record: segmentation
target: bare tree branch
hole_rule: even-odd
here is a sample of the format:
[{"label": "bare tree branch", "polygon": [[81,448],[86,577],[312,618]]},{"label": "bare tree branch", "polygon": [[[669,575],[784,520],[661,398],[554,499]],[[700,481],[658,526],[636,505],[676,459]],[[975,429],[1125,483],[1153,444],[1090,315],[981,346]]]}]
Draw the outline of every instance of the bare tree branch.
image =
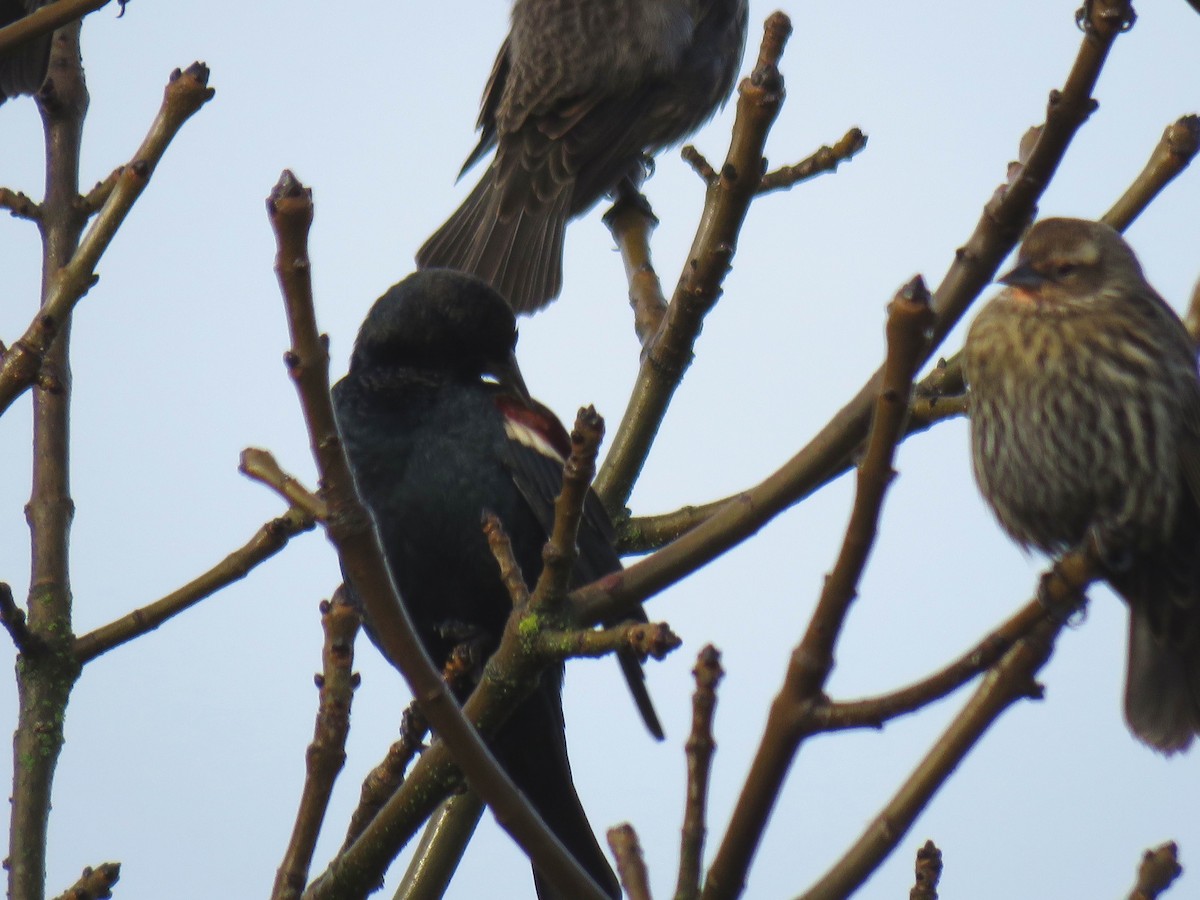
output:
[{"label": "bare tree branch", "polygon": [[810,709],[825,702],[824,687],[833,667],[833,650],[854,597],[875,537],[885,494],[894,474],[892,467],[895,447],[903,431],[915,370],[924,353],[933,316],[924,282],[917,276],[898,293],[888,310],[887,353],[867,450],[859,469],[856,494],[843,544],[802,640],[792,654],[784,684],[772,704],[767,725],[723,839],[709,871],[701,896],[706,900],[727,900],[740,894],[753,857],[794,756],[811,730]]},{"label": "bare tree branch", "polygon": [[531,610],[538,611],[561,608],[577,556],[577,536],[585,499],[591,487],[599,447],[604,435],[604,420],[591,405],[579,410],[570,435],[571,449],[563,470],[562,487],[555,501],[553,527],[542,553],[543,566],[530,601]]},{"label": "bare tree branch", "polygon": [[646,198],[623,181],[618,189],[617,200],[603,218],[621,254],[629,287],[629,301],[634,313],[635,334],[643,348],[648,346],[660,329],[667,310],[667,304],[660,281],[652,263],[649,237],[658,223]]},{"label": "bare tree branch", "polygon": [[[17,667],[18,713],[13,742],[13,784],[7,865],[9,898],[40,900],[45,896],[46,844],[54,774],[64,741],[63,724],[69,698],[81,670],[71,652],[72,606],[68,541],[75,507],[70,492],[70,435],[71,373],[69,359],[69,328],[65,328],[58,344],[38,360],[38,370],[49,374],[58,390],[37,389],[33,396],[33,483],[26,514],[31,536],[31,572],[27,611],[28,650]],[[65,27],[51,46],[49,86],[39,104],[46,146],[46,191],[39,223],[43,241],[40,321],[54,297],[56,271],[76,253],[84,221],[76,209],[82,130],[89,99],[79,59],[79,27]],[[19,350],[10,347],[0,364],[0,384],[9,359]]]},{"label": "bare tree branch", "polygon": [[1102,220],[1119,231],[1124,232],[1158,194],[1191,163],[1200,148],[1200,115],[1185,115],[1167,127],[1143,170],[1122,196],[1105,215]]},{"label": "bare tree branch", "polygon": [[729,269],[740,228],[761,180],[765,139],[783,101],[783,80],[777,66],[791,29],[790,19],[779,11],[767,19],[759,60],[752,75],[740,84],[736,120],[726,161],[717,180],[709,185],[704,213],[680,279],[661,326],[646,349],[626,411],[595,482],[595,489],[611,513],[618,513],[626,504],[671,400],[692,358],[693,348],[704,319],[718,299],[724,278]]},{"label": "bare tree branch", "polygon": [[1083,593],[1097,574],[1096,548],[1090,544],[1086,548],[1063,555],[1042,578],[1037,599],[1047,607],[1047,613],[1029,635],[1017,642],[985,677],[974,694],[902,786],[847,853],[809,890],[802,895],[800,900],[833,900],[847,897],[857,889],[907,833],[918,814],[1000,715],[1012,705],[1023,698],[1041,698],[1041,688],[1034,680],[1043,665],[1049,660],[1056,638],[1074,610],[1085,600]]},{"label": "bare tree branch", "polygon": [[[359,837],[403,781],[405,772],[416,755],[425,748],[423,741],[429,730],[429,725],[414,699],[405,710],[401,720],[400,737],[390,748],[384,760],[369,773],[361,788],[359,805],[354,812],[342,848],[343,852]],[[468,644],[460,644],[453,649],[443,669],[442,678],[455,696],[465,695],[475,681],[480,663],[473,648]]]},{"label": "bare tree branch", "polygon": [[414,701],[406,708],[402,717],[400,738],[391,745],[384,759],[367,776],[362,785],[359,804],[352,815],[346,836],[340,852],[344,852],[362,833],[385,803],[394,793],[403,780],[405,772],[412,761],[424,747],[423,740],[430,727]]},{"label": "bare tree branch", "polygon": [[15,217],[37,222],[41,219],[42,212],[40,206],[24,193],[0,187],[0,209],[7,209]]},{"label": "bare tree branch", "polygon": [[316,680],[319,691],[319,704],[313,739],[306,752],[306,777],[293,830],[272,890],[272,900],[297,900],[304,889],[316,844],[336,779],[345,763],[345,749],[354,690],[358,685],[358,676],[352,673],[354,641],[361,623],[357,607],[348,599],[344,587],[339,587],[332,600],[321,603],[321,621],[324,634],[322,673]]},{"label": "bare tree branch", "polygon": [[694,900],[699,896],[704,844],[707,832],[707,802],[712,759],[715,749],[712,726],[716,700],[716,688],[724,674],[720,664],[720,652],[709,644],[700,651],[693,671],[696,687],[694,692],[692,725],[685,749],[687,764],[687,793],[681,837],[680,863],[674,900]]},{"label": "bare tree branch", "polygon": [[539,633],[535,642],[539,652],[553,659],[580,658],[596,658],[624,650],[630,650],[639,658],[648,656],[657,660],[663,659],[682,644],[681,639],[664,623],[627,622],[610,628],[598,630],[588,629],[575,629],[567,631],[546,630]]},{"label": "bare tree branch", "polygon": [[631,825],[624,824],[608,830],[607,835],[609,845],[616,857],[618,874],[626,896],[631,900],[651,900],[647,870],[637,834]]},{"label": "bare tree branch", "polygon": [[1136,884],[1129,895],[1129,900],[1154,900],[1164,893],[1182,872],[1182,868],[1178,861],[1178,848],[1174,842],[1169,842],[1154,849],[1146,851],[1139,866]]},{"label": "bare tree branch", "polygon": [[70,888],[62,894],[58,895],[57,900],[106,900],[112,896],[111,887],[116,884],[120,876],[120,863],[105,863],[95,867],[85,867],[79,880]]},{"label": "bare tree branch", "polygon": [[280,552],[295,535],[314,529],[315,523],[306,512],[294,507],[285,514],[264,524],[244,546],[230,554],[206,572],[177,590],[154,602],[76,639],[74,643],[74,654],[81,666],[116,647],[157,628],[166,621],[249,574],[255,567]]},{"label": "bare tree branch", "polygon": [[932,840],[928,840],[917,852],[915,867],[915,882],[910,894],[909,900],[938,900],[937,888],[939,883],[943,867],[942,854]]},{"label": "bare tree branch", "polygon": [[868,138],[861,130],[856,127],[851,129],[833,145],[824,145],[810,156],[799,163],[768,172],[763,176],[758,189],[759,194],[788,189],[800,183],[822,174],[835,172],[841,163],[850,160],[866,147]]},{"label": "bare tree branch", "polygon": [[282,468],[272,454],[268,451],[257,448],[246,448],[240,456],[239,471],[251,479],[268,486],[294,507],[302,510],[314,520],[323,522],[328,519],[329,511],[325,501],[319,496],[311,492],[297,479]]},{"label": "bare tree branch", "polygon": [[623,554],[645,553],[665,546],[708,519],[737,497],[727,497],[701,505],[689,505],[672,512],[657,515],[617,517],[618,549]]},{"label": "bare tree branch", "polygon": [[11,588],[7,583],[0,582],[0,623],[8,632],[18,652],[23,654],[29,652],[33,640],[28,628],[25,613],[15,601]]},{"label": "bare tree branch", "polygon": [[82,198],[81,205],[82,210],[90,215],[96,213],[102,208],[119,183],[124,167],[120,165],[102,181],[98,183]]},{"label": "bare tree branch", "polygon": [[819,731],[830,731],[857,728],[878,728],[890,720],[913,712],[948,695],[997,663],[1017,641],[1025,637],[1045,616],[1045,606],[1036,599],[1023,607],[1008,620],[955,660],[933,674],[911,685],[874,697],[851,701],[832,702],[813,709],[811,716]]},{"label": "bare tree branch", "polygon": [[443,803],[430,819],[424,831],[404,876],[394,895],[394,900],[441,900],[481,817],[484,805],[473,792],[467,791],[451,797]]},{"label": "bare tree branch", "polygon": [[[186,121],[213,96],[214,90],[207,87],[209,70],[201,63],[194,63],[185,71],[174,70],[164,94],[163,103],[146,137],[130,162],[122,168],[119,179],[91,226],[70,255],[51,268],[40,311],[21,338],[0,358],[0,414],[7,410],[13,401],[37,381],[45,357],[57,334],[64,328],[75,305],[96,282],[96,265],[135,202],[142,193],[171,141]],[[76,172],[71,199],[73,218],[81,218],[84,212],[78,201],[78,176]],[[42,9],[49,12],[65,4],[63,0]],[[48,212],[43,204],[43,231],[47,229]]]}]

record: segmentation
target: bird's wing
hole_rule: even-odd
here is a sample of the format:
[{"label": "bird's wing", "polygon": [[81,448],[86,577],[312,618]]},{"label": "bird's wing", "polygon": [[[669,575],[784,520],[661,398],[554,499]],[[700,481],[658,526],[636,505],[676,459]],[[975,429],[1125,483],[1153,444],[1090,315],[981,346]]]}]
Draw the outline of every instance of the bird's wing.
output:
[{"label": "bird's wing", "polygon": [[[510,467],[516,486],[548,536],[553,529],[555,500],[562,488],[563,467],[570,448],[570,437],[553,413],[535,401],[531,405],[507,394],[497,393],[497,405],[504,417]],[[614,547],[615,530],[598,496],[589,490],[585,498],[577,539],[577,557],[572,580],[575,585],[587,584],[622,568]],[[635,703],[649,731],[660,741],[664,734],[646,687],[641,662],[632,651],[619,651],[617,656]],[[625,611],[624,617],[605,622],[610,626],[621,620],[648,621],[644,609],[638,604]]]},{"label": "bird's wing", "polygon": [[475,127],[480,133],[479,142],[464,163],[459,173],[459,179],[496,145],[497,137],[497,114],[504,92],[510,68],[509,53],[509,39],[506,37],[499,50],[482,97],[479,117]]},{"label": "bird's wing", "polygon": [[[522,203],[534,208],[566,190],[572,190],[571,210],[585,210],[618,181],[653,141],[645,134],[659,127],[653,102],[665,80],[673,77],[696,36],[696,12],[687,1],[654,4],[576,4],[570,13],[549,15],[535,3],[524,4],[522,16],[515,9],[507,78],[495,112],[499,146],[493,177],[499,189],[502,216],[512,215]],[[581,192],[575,178],[584,172],[590,185]]]},{"label": "bird's wing", "polygon": [[1179,374],[1176,380],[1180,382],[1182,422],[1179,456],[1182,474],[1196,508],[1200,512],[1200,377],[1197,373],[1196,344],[1186,327],[1169,304],[1147,285],[1151,314],[1166,321],[1167,327],[1175,332],[1169,355],[1174,364],[1171,368]]},{"label": "bird's wing", "polygon": [[1200,383],[1198,383],[1186,405],[1187,424],[1180,450],[1180,462],[1185,481],[1196,506],[1200,509]]}]

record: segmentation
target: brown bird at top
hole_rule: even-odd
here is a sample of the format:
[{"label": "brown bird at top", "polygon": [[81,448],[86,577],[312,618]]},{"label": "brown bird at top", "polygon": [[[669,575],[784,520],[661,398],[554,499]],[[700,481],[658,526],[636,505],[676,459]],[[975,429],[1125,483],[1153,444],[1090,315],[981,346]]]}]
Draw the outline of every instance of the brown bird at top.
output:
[{"label": "brown bird at top", "polygon": [[731,93],[745,44],[748,0],[515,0],[510,30],[499,52],[484,94],[479,120],[480,142],[464,164],[463,173],[494,147],[496,154],[477,186],[445,224],[416,253],[420,268],[450,268],[472,274],[492,284],[520,314],[536,311],[558,295],[562,285],[562,254],[566,224],[623,182],[635,189],[645,176],[647,156],[681,140],[709,119]]},{"label": "brown bird at top", "polygon": [[1200,730],[1200,390],[1195,347],[1179,318],[1146,281],[1134,253],[1118,233],[1102,223],[1072,219],[1047,219],[1032,226],[1020,250],[1016,267],[999,281],[1008,287],[984,307],[971,326],[963,355],[969,389],[973,470],[982,493],[1007,532],[1022,545],[1054,554],[1094,537],[1103,555],[1103,576],[1129,605],[1130,621],[1124,716],[1136,737],[1165,754],[1186,749]]}]

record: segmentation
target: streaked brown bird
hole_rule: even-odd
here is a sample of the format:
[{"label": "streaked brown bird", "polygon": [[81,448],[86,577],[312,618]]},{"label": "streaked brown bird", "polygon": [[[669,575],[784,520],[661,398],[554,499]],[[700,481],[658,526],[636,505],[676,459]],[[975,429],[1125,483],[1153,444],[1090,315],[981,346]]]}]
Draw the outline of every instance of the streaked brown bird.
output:
[{"label": "streaked brown bird", "polygon": [[566,224],[624,182],[632,189],[645,178],[647,157],[681,140],[709,119],[731,92],[746,42],[747,0],[515,0],[509,29],[484,92],[479,120],[480,141],[463,166],[460,176],[494,147],[497,153],[478,184],[450,219],[416,253],[420,268],[451,268],[481,277],[504,295],[517,313],[535,312],[559,294],[562,284],[562,255]]},{"label": "streaked brown bird", "polygon": [[1137,738],[1167,754],[1186,749],[1200,730],[1200,389],[1194,345],[1179,318],[1146,281],[1133,251],[1114,229],[1096,222],[1061,218],[1039,221],[1027,234],[1014,269],[999,280],[1008,287],[984,307],[970,328],[963,355],[969,387],[973,467],[981,492],[1008,533],[1021,544],[1055,554],[1093,536],[1102,550],[1105,578],[1129,605],[1130,627],[1124,707],[1128,725]]}]

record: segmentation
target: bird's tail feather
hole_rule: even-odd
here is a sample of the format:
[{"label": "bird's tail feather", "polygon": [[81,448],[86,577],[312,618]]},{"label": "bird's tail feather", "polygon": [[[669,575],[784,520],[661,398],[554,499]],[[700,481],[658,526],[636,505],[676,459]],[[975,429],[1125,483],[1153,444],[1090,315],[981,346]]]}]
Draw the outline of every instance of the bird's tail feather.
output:
[{"label": "bird's tail feather", "polygon": [[[575,789],[568,760],[561,706],[561,680],[547,672],[543,683],[510,717],[496,736],[493,745],[498,759],[563,845],[609,896],[616,898],[620,896],[619,884],[590,826]],[[535,868],[534,878],[539,900],[568,900],[567,896],[553,887]]]},{"label": "bird's tail feather", "polygon": [[632,651],[621,650],[616,654],[626,682],[643,722],[651,734],[659,741],[663,740],[665,735],[645,682],[645,673],[642,663]]},{"label": "bird's tail feather", "polygon": [[517,313],[530,313],[539,309],[560,293],[562,282],[562,258],[566,223],[569,213],[570,189],[567,185],[552,195],[539,198],[533,209],[527,205],[509,212],[502,211],[494,184],[493,173],[490,168],[461,205],[418,251],[416,259],[419,268],[448,268],[472,274],[486,281],[505,297]]},{"label": "bird's tail feather", "polygon": [[[47,34],[17,48],[6,54],[0,55],[0,105],[13,96],[36,93],[46,77],[49,56],[51,35]],[[0,21],[0,25],[9,24]]]},{"label": "bird's tail feather", "polygon": [[1130,728],[1140,740],[1167,754],[1185,750],[1200,730],[1200,656],[1195,647],[1180,646],[1167,635],[1158,634],[1143,604],[1131,603],[1125,703],[1125,715]]}]

